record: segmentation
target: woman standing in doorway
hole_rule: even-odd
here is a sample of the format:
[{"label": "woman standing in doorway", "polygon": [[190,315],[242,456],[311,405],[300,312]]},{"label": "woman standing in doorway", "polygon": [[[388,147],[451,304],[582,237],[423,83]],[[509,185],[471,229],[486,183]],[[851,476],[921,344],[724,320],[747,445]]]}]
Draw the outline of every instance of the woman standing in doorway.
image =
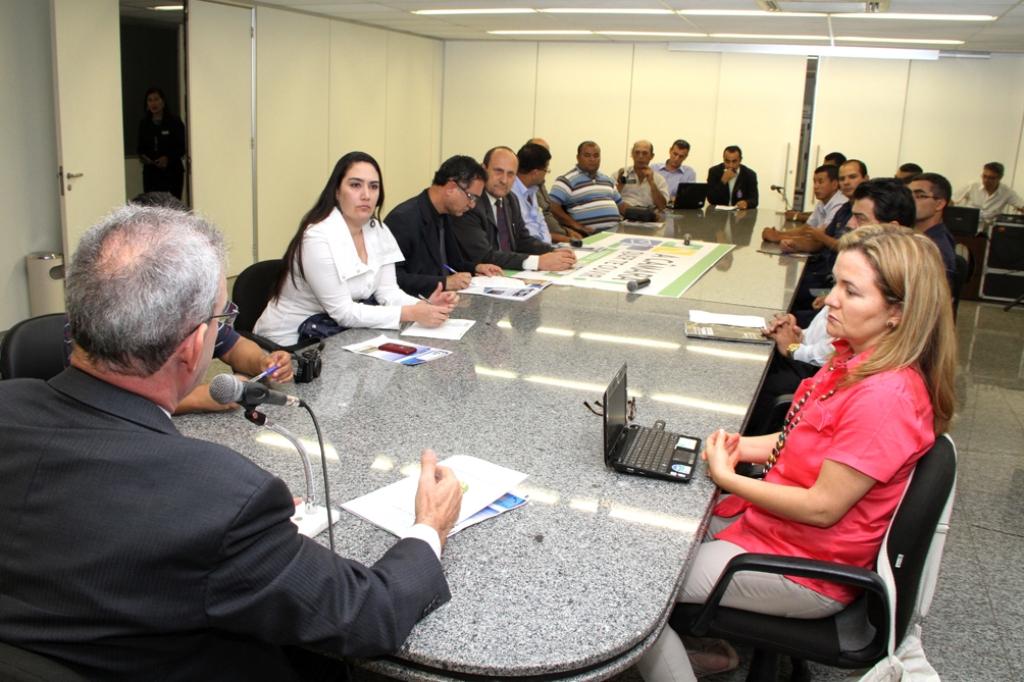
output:
[{"label": "woman standing in doorway", "polygon": [[147,90],[145,96],[144,116],[139,122],[137,145],[137,152],[143,165],[143,186],[145,192],[168,192],[178,199],[182,199],[184,180],[184,167],[182,159],[186,152],[186,140],[184,124],[179,117],[166,110],[166,100],[163,92],[160,88],[152,87]]}]

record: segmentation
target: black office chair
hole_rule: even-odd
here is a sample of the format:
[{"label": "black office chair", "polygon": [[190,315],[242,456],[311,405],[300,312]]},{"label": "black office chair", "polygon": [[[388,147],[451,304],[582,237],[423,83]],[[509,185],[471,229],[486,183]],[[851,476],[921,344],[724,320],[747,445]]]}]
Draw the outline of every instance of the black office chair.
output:
[{"label": "black office chair", "polygon": [[47,380],[64,370],[64,329],[66,318],[65,313],[53,313],[23,320],[10,329],[0,343],[0,375],[3,379],[24,378],[37,378]]},{"label": "black office chair", "polygon": [[238,332],[251,332],[268,303],[283,266],[282,258],[257,262],[244,269],[236,278],[232,291],[232,301],[240,308],[234,326]]},{"label": "black office chair", "polygon": [[[678,604],[669,620],[671,626],[682,634],[717,637],[748,645],[755,649],[747,679],[751,682],[776,679],[780,654],[793,657],[793,679],[808,679],[805,659],[840,668],[851,669],[867,668],[886,656],[891,622],[895,623],[897,647],[912,624],[916,613],[926,613],[936,578],[952,505],[956,474],[956,452],[952,440],[944,434],[919,461],[908,489],[890,525],[886,543],[887,554],[896,585],[895,599],[890,598],[883,580],[876,572],[857,567],[807,559],[760,554],[741,554],[730,561],[705,604]],[[734,573],[747,570],[822,579],[855,586],[865,590],[861,596],[836,615],[816,619],[797,619],[759,614],[718,605]],[[894,601],[895,618],[889,609]]]},{"label": "black office chair", "polygon": [[955,265],[952,295],[954,320],[955,322],[962,289],[973,273],[973,264],[966,258],[959,253],[955,255]]},{"label": "black office chair", "polygon": [[66,667],[38,654],[4,643],[0,642],[0,680],[7,682],[88,682],[86,678]]}]

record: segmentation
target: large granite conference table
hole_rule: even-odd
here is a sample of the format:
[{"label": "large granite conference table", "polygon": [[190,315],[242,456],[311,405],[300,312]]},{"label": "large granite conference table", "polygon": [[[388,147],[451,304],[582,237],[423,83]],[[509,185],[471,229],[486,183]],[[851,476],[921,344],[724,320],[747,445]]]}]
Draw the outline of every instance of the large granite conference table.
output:
[{"label": "large granite conference table", "polygon": [[[441,457],[466,453],[530,474],[519,490],[529,495],[528,505],[463,531],[449,540],[442,559],[453,599],[421,622],[396,656],[360,662],[371,670],[402,679],[433,680],[476,677],[604,679],[630,666],[651,643],[665,622],[695,546],[704,530],[716,489],[700,465],[691,483],[681,484],[618,474],[603,465],[602,422],[582,402],[598,400],[617,368],[627,362],[630,394],[637,397],[637,422],[645,426],[664,418],[669,429],[703,438],[718,427],[739,431],[770,355],[770,346],[686,339],[683,330],[689,309],[768,315],[785,307],[801,264],[793,259],[762,254],[733,225],[736,213],[709,216],[672,215],[658,234],[737,243],[728,267],[712,269],[680,300],[553,286],[526,303],[465,296],[454,316],[477,320],[462,341],[434,341],[430,344],[455,351],[451,356],[421,366],[405,367],[346,352],[341,346],[376,336],[379,330],[351,330],[326,342],[322,378],[293,388],[316,410],[327,439],[331,501],[336,505],[400,479],[418,460],[421,448],[433,447]],[[251,426],[239,413],[183,417],[176,421],[184,433],[229,445],[286,481],[296,494],[304,494],[302,466],[290,446],[275,434]],[[338,553],[372,563],[395,541],[393,536],[344,511],[333,530]],[[303,410],[267,407],[266,414],[305,440],[315,454],[315,433]]]}]

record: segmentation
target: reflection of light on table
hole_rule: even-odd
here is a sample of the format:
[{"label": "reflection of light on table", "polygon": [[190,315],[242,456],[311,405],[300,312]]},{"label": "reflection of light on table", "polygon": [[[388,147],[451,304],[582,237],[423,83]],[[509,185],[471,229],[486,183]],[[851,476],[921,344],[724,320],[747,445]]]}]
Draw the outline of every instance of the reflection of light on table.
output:
[{"label": "reflection of light on table", "polygon": [[539,503],[549,505],[556,505],[561,498],[557,492],[547,489],[534,487],[526,485],[519,485],[516,490],[526,495],[529,499],[531,503]]},{"label": "reflection of light on table", "polygon": [[674,342],[669,342],[639,337],[633,337],[609,334],[603,334],[588,332],[580,332],[580,338],[586,340],[590,340],[602,342],[632,345],[643,347],[670,350],[677,350],[681,348],[681,344]]},{"label": "reflection of light on table", "polygon": [[699,520],[645,510],[613,503],[609,511],[609,517],[635,523],[687,532],[695,532],[699,525]]},{"label": "reflection of light on table", "polygon": [[592,513],[596,513],[599,506],[598,500],[594,498],[572,498],[569,502],[569,507],[574,510]]},{"label": "reflection of light on table", "polygon": [[534,330],[538,333],[556,336],[567,337],[571,337],[575,335],[575,331],[567,329],[540,326]]},{"label": "reflection of light on table", "polygon": [[395,468],[395,463],[393,459],[385,455],[378,455],[370,465],[370,469],[381,471],[390,471]]},{"label": "reflection of light on table", "polygon": [[477,375],[497,378],[514,379],[518,378],[518,374],[510,371],[496,369],[480,366],[474,366],[474,370]]},{"label": "reflection of light on table", "polygon": [[698,345],[688,345],[685,351],[729,359],[735,359],[765,362],[765,356],[753,353],[733,350],[728,350]]},{"label": "reflection of light on table", "polygon": [[652,400],[705,410],[719,412],[741,416],[745,415],[747,411],[747,407],[742,405],[719,403],[682,395],[670,394],[654,394],[651,396]]},{"label": "reflection of light on table", "polygon": [[[282,436],[274,432],[265,430],[261,430],[256,436],[256,441],[262,444],[286,450],[297,455],[294,446],[286,439]],[[300,438],[299,440],[312,458],[319,454],[319,445],[317,441],[304,438]],[[338,454],[334,447],[328,443],[325,443],[325,454],[328,459],[338,461]]]},{"label": "reflection of light on table", "polygon": [[502,319],[504,320],[497,321],[496,326],[504,329],[512,329],[511,321]]},{"label": "reflection of light on table", "polygon": [[399,469],[399,473],[404,477],[415,476],[419,475],[421,467],[419,460],[411,462],[403,466]]},{"label": "reflection of light on table", "polygon": [[530,375],[523,378],[525,381],[547,385],[585,391],[594,392],[601,394],[606,389],[606,385],[601,385],[590,383],[574,381],[560,378],[540,375]]}]

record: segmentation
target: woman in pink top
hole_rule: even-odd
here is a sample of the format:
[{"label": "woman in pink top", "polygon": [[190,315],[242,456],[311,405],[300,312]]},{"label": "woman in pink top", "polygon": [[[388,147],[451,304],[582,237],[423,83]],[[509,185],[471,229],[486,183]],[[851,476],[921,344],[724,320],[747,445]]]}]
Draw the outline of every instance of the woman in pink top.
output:
[{"label": "woman in pink top", "polygon": [[[677,600],[703,604],[729,559],[747,552],[803,557],[872,568],[883,537],[916,462],[946,428],[953,413],[953,382],[956,346],[947,281],[937,247],[925,237],[894,225],[857,228],[841,240],[834,272],[836,284],[827,298],[829,335],[838,339],[830,362],[798,387],[781,433],[747,438],[719,431],[708,437],[705,455],[710,476],[727,494],[715,509],[707,540],[699,549]],[[723,606],[789,617],[817,618],[836,613],[857,596],[851,588],[818,580],[745,572],[735,575],[722,601]],[[667,627],[638,665],[645,680],[689,680],[697,672],[722,672],[738,660],[724,641],[689,656],[675,632]],[[741,476],[733,471],[739,461],[763,464],[770,468],[763,481]]]}]

